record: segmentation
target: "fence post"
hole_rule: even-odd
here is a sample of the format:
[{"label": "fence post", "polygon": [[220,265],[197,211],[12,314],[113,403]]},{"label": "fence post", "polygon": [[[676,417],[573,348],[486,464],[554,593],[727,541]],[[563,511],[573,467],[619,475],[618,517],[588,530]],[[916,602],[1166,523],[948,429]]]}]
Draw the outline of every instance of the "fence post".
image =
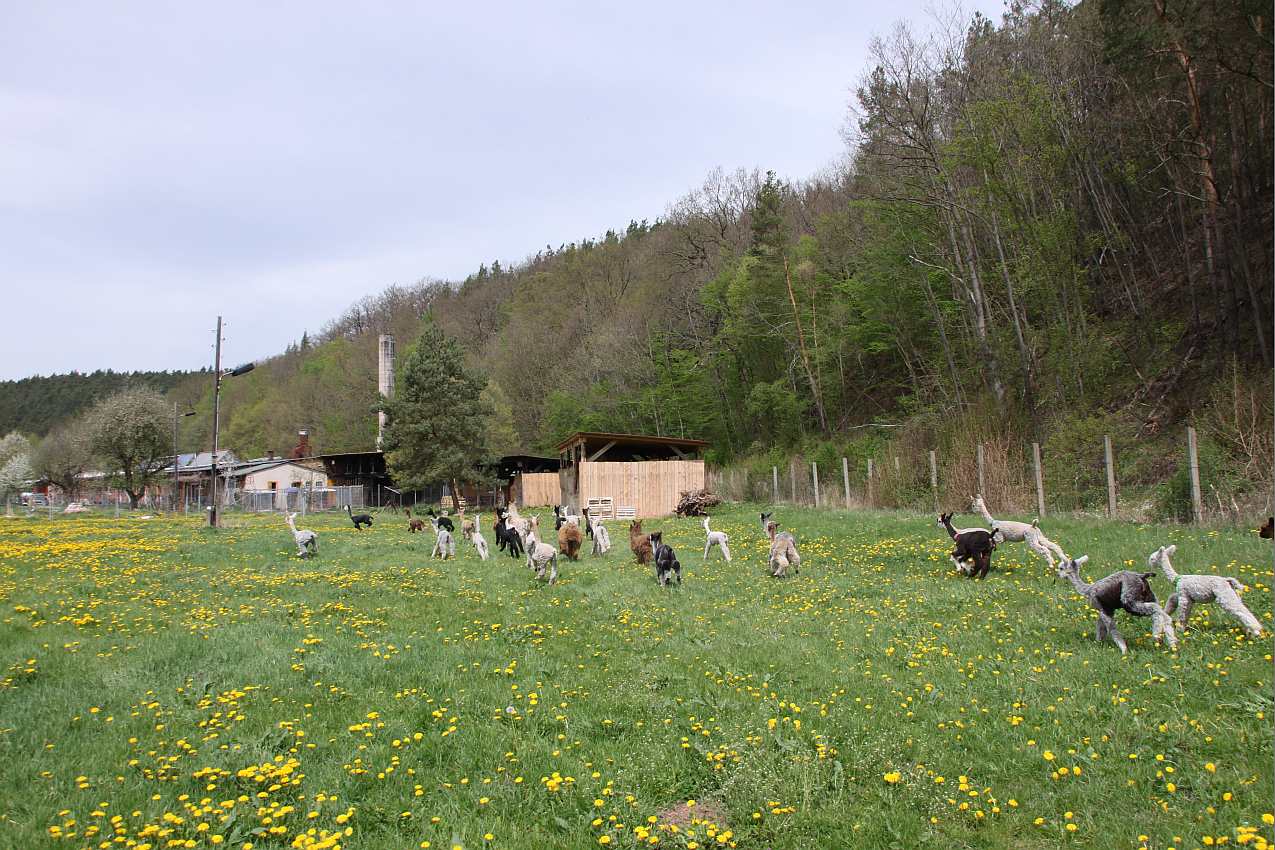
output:
[{"label": "fence post", "polygon": [[772,475],[773,503],[778,503],[779,499],[777,466],[772,466]]},{"label": "fence post", "polygon": [[1045,517],[1045,502],[1040,448],[1039,443],[1033,442],[1032,446],[1033,454],[1034,475],[1037,498],[1037,513],[1040,518]]},{"label": "fence post", "polygon": [[811,465],[812,469],[812,481],[814,496],[814,504],[816,508],[820,507],[820,498],[818,477],[817,462],[812,461]]},{"label": "fence post", "polygon": [[978,495],[983,495],[985,488],[984,463],[984,446],[981,442],[977,445],[976,456]]},{"label": "fence post", "polygon": [[1187,426],[1188,453],[1193,519],[1196,524],[1203,522],[1203,513],[1199,475],[1198,452],[1198,441],[1196,432],[1193,427]]},{"label": "fence post", "polygon": [[791,494],[792,504],[794,505],[798,504],[797,491],[797,487],[796,466],[794,461],[790,459],[789,465]]},{"label": "fence post", "polygon": [[900,462],[899,458],[896,454],[893,459],[896,476],[897,477],[901,476]]},{"label": "fence post", "polygon": [[845,496],[845,505],[847,510],[851,507],[850,499],[850,485],[848,469],[848,459],[843,456],[842,461],[843,481]]},{"label": "fence post", "polygon": [[874,506],[873,495],[873,487],[872,483],[873,475],[874,462],[872,458],[867,458],[867,500],[869,509]]},{"label": "fence post", "polygon": [[939,510],[938,480],[937,469],[936,450],[930,450],[928,454],[929,455],[930,477],[930,483],[934,501],[935,511]]},{"label": "fence post", "polygon": [[1114,518],[1116,510],[1116,489],[1112,442],[1109,435],[1104,435],[1104,449],[1108,496],[1107,515]]}]

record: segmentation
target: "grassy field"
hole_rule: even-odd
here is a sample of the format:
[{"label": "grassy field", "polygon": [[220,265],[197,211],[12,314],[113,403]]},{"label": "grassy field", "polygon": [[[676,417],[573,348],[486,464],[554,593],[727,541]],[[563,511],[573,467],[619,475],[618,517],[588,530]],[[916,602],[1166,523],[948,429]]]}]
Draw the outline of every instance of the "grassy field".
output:
[{"label": "grassy field", "polygon": [[[780,581],[763,575],[766,547],[753,508],[723,511],[713,524],[731,535],[734,563],[701,559],[703,532],[690,520],[655,521],[684,563],[685,584],[665,590],[631,560],[625,530],[613,522],[611,555],[563,565],[558,585],[547,587],[502,554],[483,564],[466,543],[455,562],[429,561],[432,535],[409,535],[403,518],[382,514],[371,532],[356,533],[343,516],[306,519],[321,537],[319,558],[300,561],[279,517],[230,517],[231,528],[212,533],[186,520],[78,519],[0,520],[0,848],[79,847],[613,848],[992,847],[1188,848],[1272,842],[1272,644],[1251,641],[1219,609],[1199,607],[1176,655],[1150,641],[1149,622],[1117,615],[1131,653],[1093,642],[1094,615],[1018,543],[1001,547],[985,583],[958,577],[946,557],[950,542],[928,518],[779,509],[779,519],[798,534],[803,557],[801,575]],[[1070,553],[1092,556],[1083,573],[1091,580],[1126,565],[1141,569],[1157,545],[1177,543],[1179,571],[1230,573],[1249,585],[1246,603],[1270,624],[1273,552],[1249,530],[1207,531],[1049,518],[1047,529]]]}]

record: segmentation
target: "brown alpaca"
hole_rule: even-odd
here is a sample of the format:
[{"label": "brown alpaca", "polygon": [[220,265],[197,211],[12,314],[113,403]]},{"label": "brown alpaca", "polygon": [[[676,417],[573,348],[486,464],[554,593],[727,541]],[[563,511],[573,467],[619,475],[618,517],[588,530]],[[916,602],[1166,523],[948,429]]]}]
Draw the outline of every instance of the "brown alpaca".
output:
[{"label": "brown alpaca", "polygon": [[582,545],[583,536],[578,525],[573,522],[565,522],[558,531],[558,547],[560,552],[572,561],[577,561]]},{"label": "brown alpaca", "polygon": [[408,519],[409,531],[412,533],[422,532],[425,525],[424,521],[416,518],[412,517],[410,508],[405,508],[405,514]]},{"label": "brown alpaca", "polygon": [[642,520],[634,520],[631,524],[629,529],[630,541],[630,547],[638,563],[642,565],[647,565],[652,563],[654,559],[654,554],[649,535],[642,533]]}]

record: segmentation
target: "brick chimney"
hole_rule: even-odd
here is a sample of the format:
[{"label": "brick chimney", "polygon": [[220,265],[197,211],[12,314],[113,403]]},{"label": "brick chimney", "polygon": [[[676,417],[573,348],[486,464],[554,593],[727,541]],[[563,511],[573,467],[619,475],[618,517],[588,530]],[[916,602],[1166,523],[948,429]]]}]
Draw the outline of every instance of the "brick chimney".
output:
[{"label": "brick chimney", "polygon": [[267,460],[276,460],[276,452],[272,449],[268,449],[266,454]]},{"label": "brick chimney", "polygon": [[310,438],[310,433],[308,429],[302,429],[298,431],[298,442],[292,453],[292,458],[302,458],[311,456]]}]

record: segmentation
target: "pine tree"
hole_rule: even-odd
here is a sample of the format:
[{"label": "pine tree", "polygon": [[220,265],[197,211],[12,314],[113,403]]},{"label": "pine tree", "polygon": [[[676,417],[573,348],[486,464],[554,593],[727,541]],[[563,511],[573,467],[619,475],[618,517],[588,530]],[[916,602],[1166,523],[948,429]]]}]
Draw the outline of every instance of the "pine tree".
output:
[{"label": "pine tree", "polygon": [[457,484],[461,481],[477,481],[485,477],[480,465],[487,459],[487,422],[493,411],[482,395],[487,383],[485,377],[466,368],[462,352],[456,341],[445,335],[432,320],[427,319],[421,334],[405,358],[395,398],[385,404],[388,420],[383,443],[389,472],[401,486],[418,489],[443,481],[450,483],[454,508],[458,510]]}]

